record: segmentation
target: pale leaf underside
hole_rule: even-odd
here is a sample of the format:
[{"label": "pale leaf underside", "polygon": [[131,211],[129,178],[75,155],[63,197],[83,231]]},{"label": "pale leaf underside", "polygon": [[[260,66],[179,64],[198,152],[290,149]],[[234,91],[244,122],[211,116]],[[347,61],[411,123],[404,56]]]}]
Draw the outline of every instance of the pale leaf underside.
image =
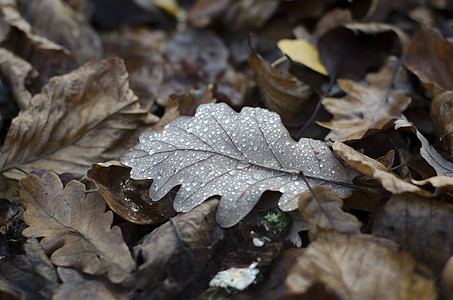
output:
[{"label": "pale leaf underside", "polygon": [[279,202],[280,208],[287,211],[297,209],[297,196],[308,189],[299,172],[303,172],[311,184],[327,184],[333,187],[340,196],[346,195],[350,189],[344,186],[330,183],[334,181],[348,184],[357,173],[343,166],[332,154],[329,148],[321,141],[303,138],[296,143],[290,136],[277,114],[261,108],[245,108],[238,114],[224,103],[200,105],[194,118],[181,117],[168,124],[162,133],[146,132],[140,137],[140,144],[122,157],[122,162],[132,168],[131,177],[135,179],[154,179],[150,189],[150,198],[156,201],[160,199],[174,187],[181,185],[174,202],[175,211],[187,212],[211,196],[218,195],[222,197],[216,216],[217,222],[222,226],[227,227],[235,225],[254,207],[263,192],[267,190],[279,191],[283,194]]}]

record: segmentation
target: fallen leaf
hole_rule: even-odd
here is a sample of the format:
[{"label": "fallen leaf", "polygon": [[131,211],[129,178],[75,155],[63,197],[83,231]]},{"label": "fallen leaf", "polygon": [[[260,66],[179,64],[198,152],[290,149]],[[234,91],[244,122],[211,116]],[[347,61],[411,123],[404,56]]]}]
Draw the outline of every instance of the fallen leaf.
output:
[{"label": "fallen leaf", "polygon": [[[12,93],[20,109],[24,109],[27,108],[32,97],[32,96],[29,90],[27,90],[26,85],[31,83],[31,81],[35,79],[38,74],[36,70],[27,62],[23,60],[11,52],[3,48],[0,48],[0,68],[1,72],[6,79],[9,84]],[[4,119],[4,116],[1,117]]]},{"label": "fallen leaf", "polygon": [[327,76],[328,72],[319,60],[319,55],[316,47],[307,41],[303,39],[292,40],[286,39],[278,41],[277,45],[282,52],[286,55],[292,60],[302,64],[322,74]]},{"label": "fallen leaf", "polygon": [[416,34],[404,50],[403,61],[406,67],[412,72],[419,77],[426,89],[434,96],[435,96],[447,90],[453,90],[453,63],[450,59],[453,54],[453,44],[441,36],[439,32],[434,29],[425,28]]},{"label": "fallen leaf", "polygon": [[[93,59],[101,57],[102,52],[102,46],[100,38],[94,30],[85,19],[83,15],[75,11],[62,0],[44,0],[38,1],[16,0],[21,13],[30,24],[36,33],[49,39],[67,48],[75,57],[78,63],[81,64]],[[43,18],[44,14],[47,17]]]},{"label": "fallen leaf", "polygon": [[11,202],[7,199],[3,198],[0,198],[0,226],[4,225],[18,214],[20,210],[19,206]]},{"label": "fallen leaf", "polygon": [[[449,152],[451,156],[453,153],[453,127],[452,123],[453,107],[453,91],[447,91],[434,97],[431,103],[430,115],[437,135],[439,140],[442,141],[445,147]],[[453,164],[449,163],[452,167],[452,174],[449,176],[453,176]]]},{"label": "fallen leaf", "polygon": [[251,0],[249,1],[234,1],[230,6],[227,12],[224,14],[223,21],[228,27],[236,30],[245,29],[259,28],[263,26],[276,12],[279,6],[280,1],[274,0]]},{"label": "fallen leaf", "polygon": [[410,88],[405,71],[395,57],[387,58],[387,61],[378,73],[370,74],[366,76],[367,84],[350,80],[338,79],[337,82],[341,89],[345,91],[347,95],[341,98],[325,98],[322,102],[326,110],[333,115],[333,119],[328,122],[317,122],[318,124],[331,130],[324,140],[339,141],[343,141],[356,140],[361,138],[370,130],[376,131],[382,129],[392,120],[401,116],[402,111],[406,109],[412,100],[405,95]]},{"label": "fallen leaf", "polygon": [[449,259],[445,265],[445,266],[442,272],[441,279],[441,283],[442,293],[443,299],[449,300],[453,300],[453,256],[449,258]]},{"label": "fallen leaf", "polygon": [[358,171],[364,174],[372,177],[378,180],[386,190],[394,194],[399,194],[407,192],[412,192],[426,195],[430,194],[422,190],[418,187],[400,178],[395,174],[387,170],[385,166],[379,162],[367,156],[340,142],[335,141],[332,147],[336,154],[341,158],[349,165],[356,169]]},{"label": "fallen leaf", "polygon": [[215,242],[211,237],[216,225],[214,217],[216,208],[219,202],[216,198],[202,204],[190,212],[185,214],[179,215],[162,225],[146,236],[142,240],[133,250],[135,258],[143,261],[136,271],[135,287],[142,292],[142,296],[147,299],[155,298],[159,295],[167,299],[174,297],[182,293],[202,275],[210,259],[210,254],[214,249],[210,247]]},{"label": "fallen leaf", "polygon": [[105,202],[100,194],[96,192],[85,192],[85,185],[77,181],[71,181],[64,187],[56,174],[50,172],[45,174],[40,178],[31,174],[20,181],[20,193],[21,203],[26,210],[24,214],[24,222],[30,226],[23,230],[24,237],[43,237],[41,244],[48,253],[53,264],[57,266],[71,267],[91,275],[107,275],[112,282],[117,283],[132,279],[130,273],[136,267],[128,248],[124,242],[119,227],[111,227],[113,216],[111,211],[105,212]]},{"label": "fallen leaf", "polygon": [[0,263],[0,296],[4,299],[50,299],[55,290],[58,288],[58,277],[55,269],[49,260],[45,252],[36,239],[30,238],[25,242],[24,246],[25,254],[3,257]]},{"label": "fallen leaf", "polygon": [[57,271],[60,278],[63,282],[58,288],[52,298],[54,300],[80,300],[91,299],[114,300],[125,300],[130,299],[126,291],[125,291],[113,286],[107,282],[105,282],[91,278],[87,278],[76,270],[62,267],[58,267]]},{"label": "fallen leaf", "polygon": [[0,158],[0,168],[6,177],[20,179],[24,174],[14,169],[19,168],[28,173],[38,169],[50,170],[60,173],[71,173],[75,176],[82,176],[96,161],[106,161],[117,157],[136,140],[134,133],[139,127],[157,118],[140,109],[139,104],[132,91],[128,88],[127,75],[124,65],[120,59],[109,59],[107,60],[93,61],[66,75],[52,78],[40,94],[34,96],[31,101],[29,109],[24,111],[14,119],[8,133]]},{"label": "fallen leaf", "polygon": [[398,243],[402,249],[412,254],[417,261],[422,263],[430,268],[436,276],[439,274],[449,258],[453,253],[453,205],[449,203],[444,203],[438,200],[431,198],[426,198],[411,194],[404,194],[400,195],[392,195],[391,199],[380,209],[377,211],[372,224],[371,231],[374,235],[391,239]]},{"label": "fallen leaf", "polygon": [[395,129],[403,128],[404,127],[408,127],[414,132],[421,143],[420,154],[426,161],[430,165],[431,165],[439,176],[444,176],[453,177],[453,163],[447,160],[440,154],[436,150],[422,134],[410,123],[404,118],[399,120],[395,121]]},{"label": "fallen leaf", "polygon": [[189,23],[195,27],[205,27],[210,24],[213,20],[220,19],[227,11],[232,1],[230,0],[213,1],[207,0],[196,0],[190,8],[187,13],[187,19]]},{"label": "fallen leaf", "polygon": [[294,125],[295,122],[300,124],[300,113],[309,98],[312,94],[311,88],[307,85],[299,80],[288,72],[273,67],[258,54],[253,51],[248,58],[249,64],[254,73],[256,81],[262,93],[266,105],[269,110],[276,112],[282,117],[283,122],[289,126]]},{"label": "fallen leaf", "polygon": [[337,78],[361,79],[363,76],[373,64],[382,65],[377,60],[381,57],[386,57],[392,54],[393,48],[399,44],[403,47],[406,42],[406,35],[399,29],[395,26],[382,23],[373,23],[349,23],[342,26],[331,29],[326,32],[319,38],[317,46],[321,63],[325,66],[331,76]]},{"label": "fallen leaf", "polygon": [[130,179],[130,168],[124,166],[120,164],[98,163],[100,164],[93,164],[91,169],[87,173],[87,178],[94,182],[110,208],[121,217],[130,222],[138,224],[156,224],[164,222],[174,215],[172,198],[167,195],[162,201],[154,202],[149,199],[149,187],[152,183],[148,180],[137,181]]},{"label": "fallen leaf", "polygon": [[314,187],[310,190],[303,193],[299,198],[299,210],[308,223],[310,240],[312,241],[316,240],[319,236],[326,236],[334,233],[349,234],[360,234],[360,223],[353,215],[346,213],[341,209],[343,202],[341,198],[330,188],[326,186],[319,185]]},{"label": "fallen leaf", "polygon": [[322,239],[312,242],[298,259],[286,278],[286,285],[290,294],[295,293],[301,293],[307,291],[313,283],[319,282],[325,285],[327,289],[333,291],[342,299],[437,299],[433,280],[427,271],[417,264],[409,254],[396,251],[389,247],[376,243],[369,236],[359,235],[352,236],[336,235],[327,240]]},{"label": "fallen leaf", "polygon": [[296,210],[298,201],[297,197],[308,188],[299,174],[303,171],[310,183],[331,185],[343,197],[351,191],[347,186],[337,185],[329,181],[338,181],[348,185],[357,173],[343,166],[332,154],[329,148],[321,141],[303,138],[296,142],[291,139],[288,132],[283,126],[278,115],[261,108],[243,108],[242,113],[237,113],[224,103],[200,105],[195,116],[191,118],[181,117],[168,124],[162,133],[146,132],[140,138],[141,143],[122,157],[122,163],[132,167],[131,178],[138,179],[153,179],[149,196],[155,201],[159,200],[176,185],[182,185],[175,198],[174,205],[176,211],[185,212],[189,211],[211,196],[221,195],[222,199],[217,210],[216,220],[222,227],[230,227],[239,222],[255,205],[264,191],[269,190],[279,191],[283,194],[279,202],[279,207],[285,211]]}]

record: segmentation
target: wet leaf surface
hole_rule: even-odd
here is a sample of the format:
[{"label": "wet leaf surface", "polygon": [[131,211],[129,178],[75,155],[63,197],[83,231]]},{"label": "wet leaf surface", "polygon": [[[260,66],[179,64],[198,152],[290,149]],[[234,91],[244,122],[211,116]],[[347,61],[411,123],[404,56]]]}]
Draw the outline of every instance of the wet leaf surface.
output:
[{"label": "wet leaf surface", "polygon": [[[150,197],[157,202],[176,185],[182,185],[175,198],[174,205],[176,211],[189,211],[211,196],[222,195],[222,199],[217,211],[216,220],[221,226],[228,227],[235,225],[253,208],[263,192],[267,190],[279,191],[283,194],[278,205],[285,211],[294,210],[297,206],[297,196],[308,189],[299,174],[302,170],[312,184],[329,184],[329,180],[349,183],[356,173],[344,167],[331,153],[328,147],[322,142],[310,139],[302,139],[297,143],[293,141],[275,113],[257,108],[245,108],[238,114],[224,104],[206,104],[200,106],[194,118],[178,118],[166,126],[163,133],[147,132],[141,136],[141,143],[121,158],[122,162],[132,167],[131,177],[137,179],[154,179],[150,189]],[[335,190],[344,196],[349,192],[349,188],[336,185]]]},{"label": "wet leaf surface", "polygon": [[20,191],[21,203],[25,208],[24,219],[29,227],[24,230],[23,235],[30,237],[44,237],[40,243],[50,256],[52,263],[58,266],[75,268],[85,273],[93,275],[102,275],[107,274],[111,281],[117,283],[131,279],[130,272],[135,269],[135,264],[127,247],[122,238],[120,229],[116,226],[111,227],[113,216],[112,212],[105,212],[105,203],[101,195],[96,192],[86,192],[85,184],[75,181],[69,182],[64,189],[56,173],[45,173],[41,179],[34,175],[30,175],[20,181]]}]

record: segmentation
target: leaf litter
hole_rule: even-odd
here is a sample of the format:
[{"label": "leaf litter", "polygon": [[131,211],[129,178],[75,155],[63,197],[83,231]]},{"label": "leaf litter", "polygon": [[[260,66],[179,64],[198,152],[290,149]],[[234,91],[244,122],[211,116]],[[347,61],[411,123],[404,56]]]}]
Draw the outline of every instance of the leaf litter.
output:
[{"label": "leaf litter", "polygon": [[[450,215],[452,210],[451,65],[453,5],[447,1],[364,1],[294,1],[272,0],[117,1],[1,0],[0,13],[0,295],[9,299],[244,299],[450,299],[453,283]],[[238,283],[233,288],[224,280]]]}]

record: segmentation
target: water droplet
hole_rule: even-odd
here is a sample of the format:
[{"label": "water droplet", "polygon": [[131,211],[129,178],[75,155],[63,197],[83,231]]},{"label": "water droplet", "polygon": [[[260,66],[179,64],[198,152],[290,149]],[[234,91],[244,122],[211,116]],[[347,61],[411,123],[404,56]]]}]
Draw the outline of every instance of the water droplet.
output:
[{"label": "water droplet", "polygon": [[153,155],[156,151],[157,150],[153,148],[151,149],[150,149],[148,153],[150,154],[148,155]]},{"label": "water droplet", "polygon": [[229,175],[234,176],[237,174],[237,170],[233,170],[235,169],[231,170],[228,172]]},{"label": "water droplet", "polygon": [[286,188],[287,187],[283,186],[279,188],[279,192],[284,193],[286,192]]}]

